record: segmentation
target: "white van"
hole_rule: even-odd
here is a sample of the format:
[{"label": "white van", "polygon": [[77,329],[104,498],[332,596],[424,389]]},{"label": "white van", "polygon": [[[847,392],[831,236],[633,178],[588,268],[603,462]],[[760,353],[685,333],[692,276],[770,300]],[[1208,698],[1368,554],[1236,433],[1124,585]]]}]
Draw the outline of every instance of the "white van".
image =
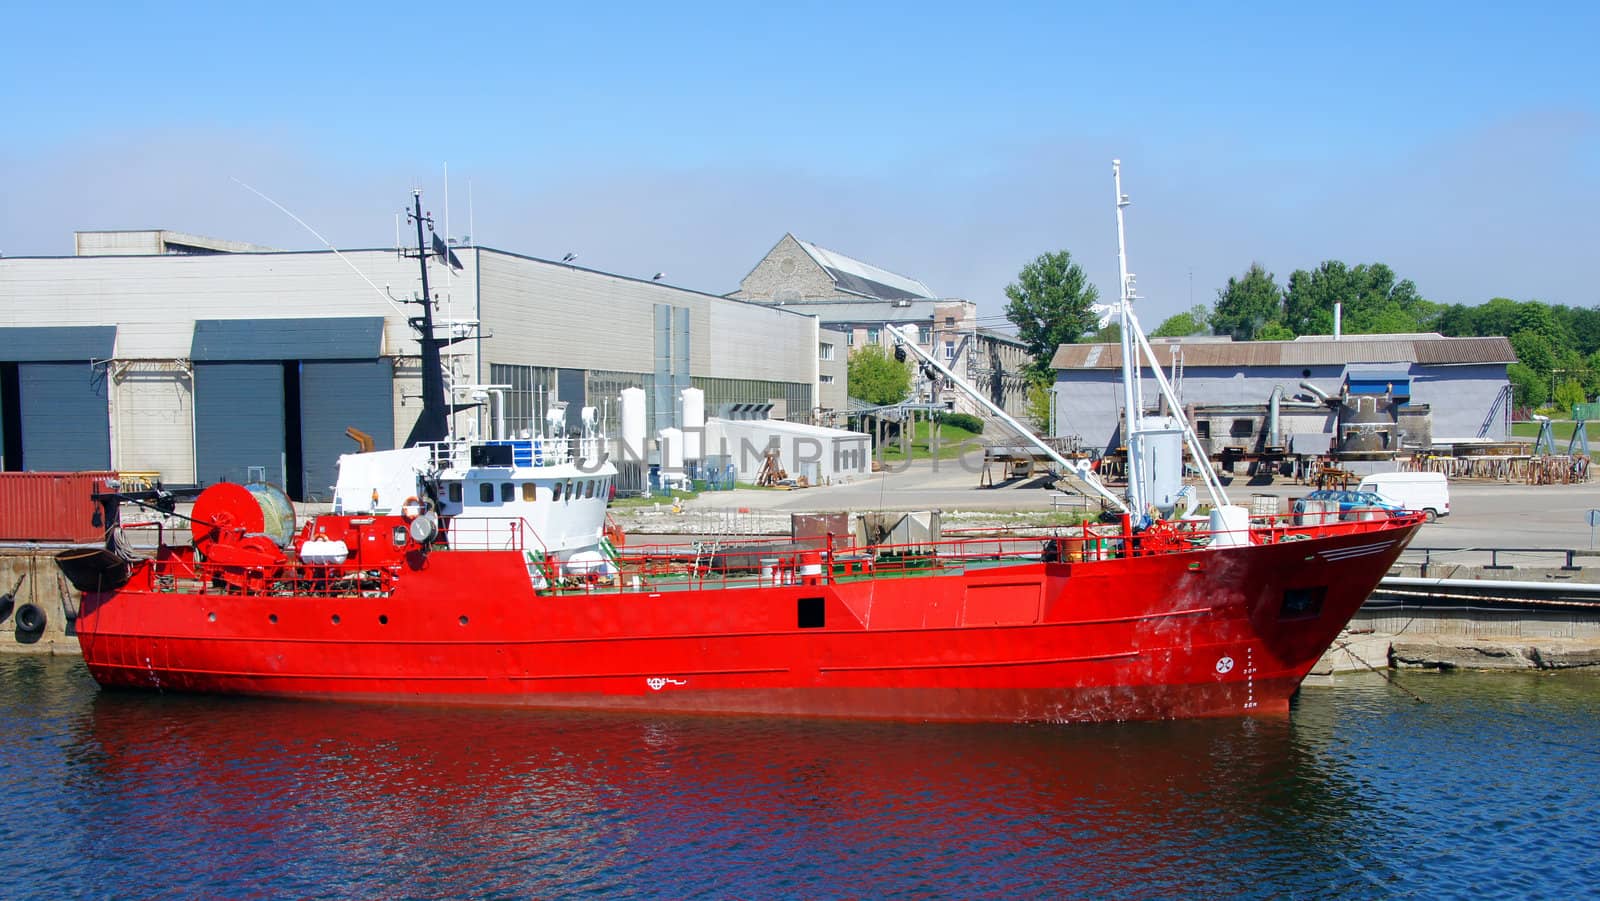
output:
[{"label": "white van", "polygon": [[1431,472],[1394,472],[1373,474],[1362,479],[1357,490],[1374,492],[1384,500],[1412,510],[1425,511],[1429,522],[1450,513],[1448,480],[1444,474]]}]

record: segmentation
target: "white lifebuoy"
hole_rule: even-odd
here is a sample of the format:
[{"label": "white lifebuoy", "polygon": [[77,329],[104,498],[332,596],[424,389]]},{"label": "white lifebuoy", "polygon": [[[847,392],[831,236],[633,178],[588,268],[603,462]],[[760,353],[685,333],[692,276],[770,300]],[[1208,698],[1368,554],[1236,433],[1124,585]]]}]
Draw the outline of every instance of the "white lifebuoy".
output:
[{"label": "white lifebuoy", "polygon": [[408,523],[414,520],[424,512],[424,506],[421,500],[415,496],[409,496],[402,504],[400,508],[401,515]]}]

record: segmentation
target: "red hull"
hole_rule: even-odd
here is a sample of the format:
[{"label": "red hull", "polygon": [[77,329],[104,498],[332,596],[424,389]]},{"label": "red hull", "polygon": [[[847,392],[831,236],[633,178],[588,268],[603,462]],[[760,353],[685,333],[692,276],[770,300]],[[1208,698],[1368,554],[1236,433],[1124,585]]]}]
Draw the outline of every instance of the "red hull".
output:
[{"label": "red hull", "polygon": [[270,696],[473,704],[948,720],[1039,721],[1121,720],[1282,712],[1305,674],[1353,615],[1415,532],[1415,520],[1354,525],[1310,540],[1075,563],[1035,562],[966,566],[964,570],[812,584],[551,593],[533,590],[521,553],[437,551],[397,579],[384,597],[293,597],[160,591],[147,572],[116,592],[86,594],[76,626],[89,670],[105,686]]}]

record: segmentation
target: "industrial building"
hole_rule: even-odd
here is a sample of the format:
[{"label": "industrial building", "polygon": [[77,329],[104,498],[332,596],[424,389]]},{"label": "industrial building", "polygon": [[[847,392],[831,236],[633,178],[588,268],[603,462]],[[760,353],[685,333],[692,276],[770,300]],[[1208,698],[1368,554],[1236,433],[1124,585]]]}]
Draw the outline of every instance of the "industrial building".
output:
[{"label": "industrial building", "polygon": [[[1452,338],[1431,334],[1302,337],[1292,341],[1235,342],[1225,337],[1151,339],[1152,348],[1176,389],[1182,410],[1213,457],[1231,453],[1308,456],[1339,452],[1355,455],[1392,455],[1403,450],[1462,440],[1503,440],[1508,432],[1511,392],[1506,367],[1517,358],[1504,337]],[[1052,435],[1076,441],[1087,451],[1108,452],[1122,443],[1119,426],[1122,410],[1120,345],[1113,344],[1062,344],[1051,362],[1057,373],[1052,402]],[[1148,413],[1157,412],[1159,399],[1153,382],[1147,382],[1144,399]]]},{"label": "industrial building", "polygon": [[[894,344],[887,327],[916,327],[918,344],[940,355],[949,367],[989,399],[1015,417],[1023,415],[1026,402],[1026,379],[1023,371],[1029,359],[1021,342],[1014,337],[977,325],[977,305],[970,300],[939,297],[922,281],[903,276],[786,234],[741,281],[740,289],[727,296],[810,313],[821,319],[826,341],[843,345],[846,353],[863,346]],[[952,388],[922,379],[913,387],[918,399],[973,413],[968,399]],[[821,406],[835,410],[845,409],[844,385],[823,384]]]},{"label": "industrial building", "polygon": [[[74,257],[0,259],[0,441],[6,470],[120,470],[180,484],[263,479],[282,484],[294,499],[326,499],[338,455],[355,450],[363,433],[380,449],[402,442],[421,411],[418,345],[410,324],[420,286],[416,257],[398,249],[280,252],[173,232],[79,232]],[[733,404],[770,404],[773,417],[805,421],[815,413],[822,342],[817,318],[785,307],[746,302],[478,246],[457,246],[450,264],[430,261],[437,329],[461,340],[444,350],[458,434],[484,434],[498,422],[508,434],[536,428],[553,408],[576,427],[580,408],[593,405],[616,434],[616,398],[625,386],[645,389],[652,430],[674,426],[682,388],[702,388],[707,416]]]}]

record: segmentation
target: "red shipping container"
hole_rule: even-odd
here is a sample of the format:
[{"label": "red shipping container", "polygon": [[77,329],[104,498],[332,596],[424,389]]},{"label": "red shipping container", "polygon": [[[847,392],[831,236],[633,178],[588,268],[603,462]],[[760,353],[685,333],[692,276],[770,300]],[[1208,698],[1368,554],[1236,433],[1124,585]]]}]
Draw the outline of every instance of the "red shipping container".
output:
[{"label": "red shipping container", "polygon": [[105,482],[116,477],[114,472],[0,472],[0,541],[24,541],[90,543],[104,541],[104,524],[96,525],[95,518],[100,506],[91,498],[94,492],[104,490]]}]

